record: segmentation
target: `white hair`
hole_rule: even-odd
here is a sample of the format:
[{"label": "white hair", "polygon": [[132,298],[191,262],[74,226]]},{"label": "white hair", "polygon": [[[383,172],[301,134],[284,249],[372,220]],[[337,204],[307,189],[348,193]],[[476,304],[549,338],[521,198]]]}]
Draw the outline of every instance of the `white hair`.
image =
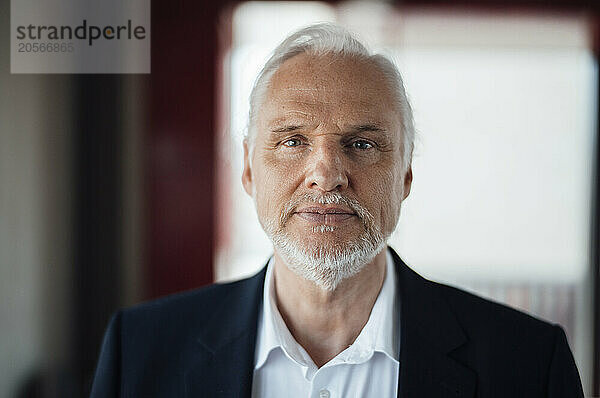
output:
[{"label": "white hair", "polygon": [[406,171],[410,164],[414,145],[415,131],[412,112],[405,90],[401,75],[393,61],[380,54],[373,54],[345,28],[331,23],[320,23],[299,30],[287,37],[275,50],[259,74],[256,80],[250,96],[250,107],[248,132],[245,138],[248,142],[250,154],[253,152],[258,110],[263,103],[271,78],[284,62],[297,55],[304,53],[315,56],[332,55],[342,57],[350,56],[370,61],[384,73],[396,97],[402,125],[403,145],[403,166]]}]

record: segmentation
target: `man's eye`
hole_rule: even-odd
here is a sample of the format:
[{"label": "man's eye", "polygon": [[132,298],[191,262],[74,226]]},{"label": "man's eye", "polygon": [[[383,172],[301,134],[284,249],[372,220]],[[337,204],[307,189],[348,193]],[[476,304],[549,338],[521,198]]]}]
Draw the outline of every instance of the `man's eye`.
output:
[{"label": "man's eye", "polygon": [[291,147],[296,147],[300,145],[301,145],[301,143],[300,139],[294,138],[286,140],[282,143],[284,146]]},{"label": "man's eye", "polygon": [[356,149],[365,150],[370,149],[374,146],[372,144],[366,141],[362,140],[357,140],[352,143],[352,146]]}]

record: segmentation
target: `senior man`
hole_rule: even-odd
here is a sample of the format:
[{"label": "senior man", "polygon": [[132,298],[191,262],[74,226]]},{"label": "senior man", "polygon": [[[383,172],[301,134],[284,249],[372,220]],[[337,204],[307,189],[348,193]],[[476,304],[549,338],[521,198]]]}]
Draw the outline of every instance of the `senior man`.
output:
[{"label": "senior man", "polygon": [[273,243],[274,254],[262,271],[249,279],[209,287],[163,299],[118,312],[111,321],[102,348],[91,397],[378,397],[482,397],[583,397],[580,379],[562,328],[450,287],[427,281],[408,268],[386,242],[398,222],[402,202],[409,194],[412,180],[411,159],[414,135],[411,111],[399,72],[386,57],[372,54],[345,30],[329,23],[303,29],[289,36],[275,51],[260,74],[252,93],[249,132],[244,142],[243,188],[253,198],[261,225]]}]

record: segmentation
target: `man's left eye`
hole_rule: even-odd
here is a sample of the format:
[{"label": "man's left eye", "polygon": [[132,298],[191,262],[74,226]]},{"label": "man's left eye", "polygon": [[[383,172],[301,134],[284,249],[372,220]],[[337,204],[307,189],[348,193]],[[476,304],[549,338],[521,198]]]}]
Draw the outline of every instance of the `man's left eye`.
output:
[{"label": "man's left eye", "polygon": [[356,149],[365,150],[370,149],[374,146],[372,144],[366,141],[362,140],[357,140],[352,143],[352,146]]}]

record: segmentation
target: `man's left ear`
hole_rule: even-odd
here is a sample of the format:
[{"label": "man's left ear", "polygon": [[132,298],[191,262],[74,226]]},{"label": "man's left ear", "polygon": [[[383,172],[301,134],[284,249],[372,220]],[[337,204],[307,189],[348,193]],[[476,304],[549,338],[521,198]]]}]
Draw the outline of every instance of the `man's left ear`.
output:
[{"label": "man's left ear", "polygon": [[412,173],[412,168],[410,165],[409,167],[405,174],[404,178],[404,182],[403,199],[401,200],[405,200],[408,196],[410,192],[412,183],[413,176]]}]

